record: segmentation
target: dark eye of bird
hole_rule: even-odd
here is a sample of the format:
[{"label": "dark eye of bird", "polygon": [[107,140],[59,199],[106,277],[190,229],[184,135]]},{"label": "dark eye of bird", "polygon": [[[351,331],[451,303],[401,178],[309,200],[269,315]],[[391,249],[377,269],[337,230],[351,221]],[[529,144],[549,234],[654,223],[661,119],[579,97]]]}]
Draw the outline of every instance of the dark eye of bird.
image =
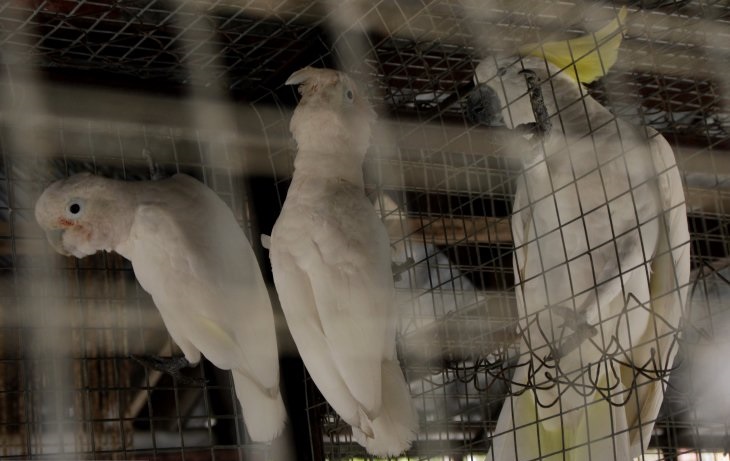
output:
[{"label": "dark eye of bird", "polygon": [[80,204],[74,203],[69,206],[69,212],[74,215],[79,213],[81,209],[81,206],[79,205]]},{"label": "dark eye of bird", "polygon": [[353,100],[354,96],[353,91],[348,89],[345,94],[346,98],[349,100]]}]

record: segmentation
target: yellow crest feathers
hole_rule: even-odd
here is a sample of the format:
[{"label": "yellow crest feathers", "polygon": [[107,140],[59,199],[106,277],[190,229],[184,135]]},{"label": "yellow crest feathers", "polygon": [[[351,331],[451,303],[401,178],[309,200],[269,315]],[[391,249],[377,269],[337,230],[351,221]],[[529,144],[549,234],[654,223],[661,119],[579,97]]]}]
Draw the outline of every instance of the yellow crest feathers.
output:
[{"label": "yellow crest feathers", "polygon": [[521,46],[519,52],[521,56],[532,56],[542,58],[563,70],[569,76],[580,83],[587,84],[605,75],[616,62],[619,48],[622,40],[621,27],[625,20],[627,13],[626,7],[622,7],[617,17],[597,32],[569,40],[541,43],[532,43]]}]

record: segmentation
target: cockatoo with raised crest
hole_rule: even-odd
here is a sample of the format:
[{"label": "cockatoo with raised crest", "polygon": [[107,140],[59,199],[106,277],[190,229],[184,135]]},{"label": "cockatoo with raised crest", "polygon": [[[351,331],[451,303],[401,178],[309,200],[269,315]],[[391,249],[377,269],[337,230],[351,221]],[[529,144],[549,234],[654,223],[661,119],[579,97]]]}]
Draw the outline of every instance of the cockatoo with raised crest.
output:
[{"label": "cockatoo with raised crest", "polygon": [[352,428],[354,437],[369,453],[380,456],[396,455],[410,448],[418,424],[408,387],[396,356],[396,307],[389,238],[372,205],[365,196],[362,167],[376,115],[351,79],[338,71],[306,67],[292,74],[286,84],[298,86],[302,98],[292,116],[290,128],[298,146],[291,185],[270,239],[270,257],[276,287],[290,331],[310,375],[328,402]]},{"label": "cockatoo with raised crest", "polygon": [[596,33],[568,41],[524,46],[517,57],[483,60],[476,69],[476,88],[469,100],[468,111],[477,121],[490,124],[501,118],[506,127],[533,133],[532,150],[518,153],[525,168],[518,179],[512,219],[520,356],[508,397],[499,417],[489,460],[631,460],[647,448],[676,352],[676,339],[690,275],[688,227],[682,183],[670,144],[653,129],[629,125],[592,98],[581,85],[602,76],[616,61],[621,35],[618,19]]},{"label": "cockatoo with raised crest", "polygon": [[253,441],[264,442],[274,439],[284,428],[286,413],[279,390],[279,366],[273,312],[268,293],[252,248],[230,209],[212,190],[190,176],[179,174],[165,180],[128,182],[109,179],[87,173],[81,173],[51,184],[38,199],[35,210],[36,219],[46,233],[50,243],[59,253],[82,258],[101,250],[114,251],[131,261],[137,280],[152,297],[172,338],[181,349],[188,364],[198,362],[202,353],[219,368],[232,370],[236,393],[242,407],[245,424]]}]

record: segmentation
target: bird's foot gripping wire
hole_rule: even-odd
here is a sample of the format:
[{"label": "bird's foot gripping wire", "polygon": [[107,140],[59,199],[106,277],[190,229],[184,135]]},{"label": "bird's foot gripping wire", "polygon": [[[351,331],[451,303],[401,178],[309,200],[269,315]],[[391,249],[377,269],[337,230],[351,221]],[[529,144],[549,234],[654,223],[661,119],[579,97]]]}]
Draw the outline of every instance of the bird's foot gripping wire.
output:
[{"label": "bird's foot gripping wire", "polygon": [[393,278],[396,282],[401,280],[402,278],[401,274],[407,271],[415,265],[415,261],[412,257],[408,257],[403,263],[391,263],[391,269],[393,274]]},{"label": "bird's foot gripping wire", "polygon": [[[588,324],[583,314],[565,306],[556,305],[550,307],[550,312],[558,316],[563,319],[562,332],[559,338],[550,347],[551,351],[547,358],[549,360],[558,360],[577,348],[585,341],[594,336],[598,333],[598,329],[594,326]],[[574,332],[564,336],[564,334],[568,328]]]},{"label": "bird's foot gripping wire", "polygon": [[147,355],[132,355],[131,358],[146,368],[156,370],[169,375],[181,384],[198,386],[206,384],[207,380],[200,378],[194,378],[183,375],[180,370],[193,366],[184,356],[174,357],[166,357]]},{"label": "bird's foot gripping wire", "polygon": [[516,129],[527,134],[531,134],[534,140],[539,142],[545,139],[549,134],[552,126],[540,86],[541,83],[535,72],[529,69],[525,69],[520,72],[524,76],[527,86],[533,113],[535,118],[535,122],[518,125]]}]

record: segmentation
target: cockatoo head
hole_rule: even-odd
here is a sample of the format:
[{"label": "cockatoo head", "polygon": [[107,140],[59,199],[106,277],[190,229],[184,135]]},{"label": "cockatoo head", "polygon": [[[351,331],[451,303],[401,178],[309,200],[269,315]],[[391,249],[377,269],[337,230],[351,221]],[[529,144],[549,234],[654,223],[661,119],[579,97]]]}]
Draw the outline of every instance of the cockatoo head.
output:
[{"label": "cockatoo head", "polygon": [[[553,79],[564,79],[569,77],[559,74],[553,66],[541,58],[532,57],[518,58],[514,57],[506,58],[490,58],[485,59],[477,66],[474,80],[476,85],[474,92],[470,95],[467,107],[472,121],[490,126],[497,126],[504,125],[511,129],[523,124],[535,122],[535,117],[529,96],[527,78],[531,78],[542,89],[544,101],[548,109],[554,106],[550,97]],[[569,80],[568,85],[575,86],[573,82]]]},{"label": "cockatoo head", "polygon": [[477,87],[468,99],[467,114],[472,122],[493,126],[503,124],[510,128],[535,122],[535,116],[528,92],[527,78],[531,79],[533,87],[539,86],[548,115],[555,115],[558,107],[563,108],[582,98],[579,84],[587,84],[605,75],[616,62],[622,39],[621,30],[628,12],[624,6],[615,18],[598,31],[568,40],[525,44],[520,47],[516,56],[502,59],[486,58],[476,67],[475,80]]},{"label": "cockatoo head", "polygon": [[45,232],[49,242],[58,253],[67,256],[71,255],[80,258],[93,254],[100,250],[112,251],[117,244],[127,238],[133,213],[131,205],[123,194],[120,194],[120,183],[88,173],[80,173],[65,179],[57,181],[46,188],[36,203],[35,210],[35,218]]},{"label": "cockatoo head", "polygon": [[370,143],[371,127],[376,118],[376,114],[353,80],[343,73],[335,70],[306,67],[293,73],[286,82],[287,85],[299,85],[299,92],[302,97],[291,119],[290,129],[300,149],[330,149],[355,152],[364,155]]}]

